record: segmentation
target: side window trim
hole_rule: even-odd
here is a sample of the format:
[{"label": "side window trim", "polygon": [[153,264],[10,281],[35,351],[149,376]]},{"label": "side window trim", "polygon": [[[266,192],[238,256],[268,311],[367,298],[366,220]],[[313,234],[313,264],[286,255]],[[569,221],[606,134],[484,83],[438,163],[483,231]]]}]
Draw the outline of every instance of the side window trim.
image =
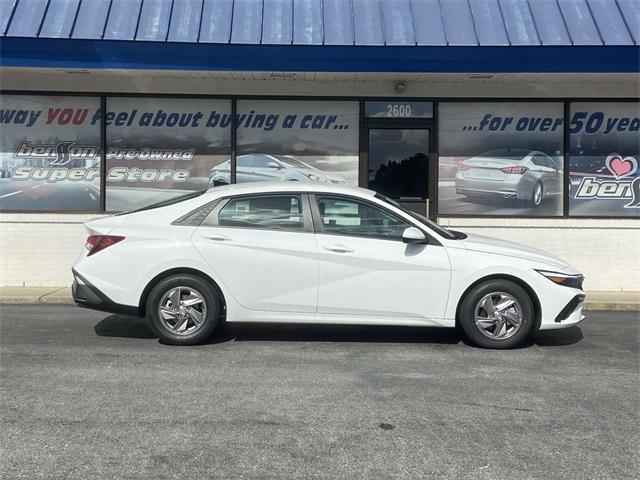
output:
[{"label": "side window trim", "polygon": [[[211,212],[200,226],[212,227],[229,228],[248,230],[265,231],[279,231],[291,233],[314,233],[314,227],[308,201],[305,194],[301,192],[284,191],[280,192],[259,193],[232,195],[221,198],[219,203]],[[235,200],[266,197],[272,196],[295,196],[300,197],[300,201],[302,210],[303,224],[303,229],[299,230],[289,229],[284,230],[278,229],[259,228],[231,226],[221,226],[219,223],[219,213],[230,201]]]},{"label": "side window trim", "polygon": [[401,217],[394,212],[380,205],[362,198],[341,194],[315,192],[308,195],[312,206],[313,224],[317,234],[323,234],[359,238],[383,240],[398,242],[402,242],[402,238],[392,238],[384,236],[364,235],[344,233],[326,232],[324,226],[318,205],[318,198],[324,196],[334,198],[339,198],[355,202],[361,203],[373,208],[377,208],[396,220],[409,226],[415,226],[413,223]]}]

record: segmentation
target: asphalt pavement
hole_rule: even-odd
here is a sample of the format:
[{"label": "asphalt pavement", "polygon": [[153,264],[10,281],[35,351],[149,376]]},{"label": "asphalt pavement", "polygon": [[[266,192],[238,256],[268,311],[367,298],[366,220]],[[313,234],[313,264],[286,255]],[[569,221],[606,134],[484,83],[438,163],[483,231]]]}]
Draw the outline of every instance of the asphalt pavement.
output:
[{"label": "asphalt pavement", "polygon": [[526,347],[509,351],[482,350],[465,344],[455,330],[427,328],[249,325],[227,327],[213,342],[195,347],[174,347],[160,344],[142,320],[56,305],[1,305],[0,309],[1,385],[0,479],[195,479],[214,478],[387,479],[449,478],[508,479],[638,479],[640,435],[639,312],[590,312],[582,325],[566,330],[538,333]]}]

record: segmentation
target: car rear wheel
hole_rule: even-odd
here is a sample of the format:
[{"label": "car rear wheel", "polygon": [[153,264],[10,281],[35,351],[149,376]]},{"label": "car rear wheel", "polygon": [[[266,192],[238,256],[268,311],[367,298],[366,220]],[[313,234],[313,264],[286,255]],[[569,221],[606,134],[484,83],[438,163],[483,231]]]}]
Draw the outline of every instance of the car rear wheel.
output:
[{"label": "car rear wheel", "polygon": [[532,207],[537,207],[541,204],[543,196],[543,187],[541,183],[537,183],[534,188],[530,202]]},{"label": "car rear wheel", "polygon": [[172,276],[160,281],[151,291],[148,297],[146,306],[147,322],[154,333],[165,343],[175,345],[191,345],[201,343],[211,336],[220,322],[222,300],[216,289],[200,277],[185,274]]},{"label": "car rear wheel", "polygon": [[515,347],[522,343],[531,333],[534,323],[534,308],[530,297],[522,287],[508,280],[491,280],[475,286],[463,299],[459,312],[459,323],[468,339],[479,347],[502,349]]}]

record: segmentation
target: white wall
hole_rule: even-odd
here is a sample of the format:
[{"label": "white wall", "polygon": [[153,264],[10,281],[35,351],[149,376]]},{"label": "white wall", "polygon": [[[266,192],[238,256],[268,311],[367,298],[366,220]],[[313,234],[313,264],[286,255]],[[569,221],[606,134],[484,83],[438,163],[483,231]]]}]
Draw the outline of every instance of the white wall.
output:
[{"label": "white wall", "polygon": [[475,218],[471,219],[449,218],[441,218],[438,223],[456,230],[499,238],[524,244],[544,250],[565,260],[585,275],[585,291],[640,291],[640,222],[636,219],[623,220],[581,219],[499,219]]},{"label": "white wall", "polygon": [[[468,232],[497,237],[541,248],[566,260],[586,275],[585,288],[590,291],[640,291],[640,222],[634,220],[526,219],[444,219],[439,220],[443,225]],[[72,281],[70,270],[75,258],[83,247],[87,235],[82,223],[97,216],[96,214],[0,214],[0,286],[68,286]]]}]

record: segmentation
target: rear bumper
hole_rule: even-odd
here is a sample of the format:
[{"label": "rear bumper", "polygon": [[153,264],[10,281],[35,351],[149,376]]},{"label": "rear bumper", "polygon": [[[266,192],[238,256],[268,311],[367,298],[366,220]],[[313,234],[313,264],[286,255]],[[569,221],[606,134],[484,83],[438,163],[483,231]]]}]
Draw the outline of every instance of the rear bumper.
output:
[{"label": "rear bumper", "polygon": [[529,183],[526,179],[518,178],[515,175],[513,180],[509,181],[485,180],[465,178],[459,175],[455,180],[456,193],[461,194],[478,194],[496,196],[500,196],[513,199],[530,199],[533,191],[533,185]]},{"label": "rear bumper", "polygon": [[140,316],[139,308],[131,306],[115,303],[96,287],[83,277],[72,267],[72,272],[74,277],[74,281],[72,285],[72,296],[75,303],[80,307],[112,313],[116,313]]}]

